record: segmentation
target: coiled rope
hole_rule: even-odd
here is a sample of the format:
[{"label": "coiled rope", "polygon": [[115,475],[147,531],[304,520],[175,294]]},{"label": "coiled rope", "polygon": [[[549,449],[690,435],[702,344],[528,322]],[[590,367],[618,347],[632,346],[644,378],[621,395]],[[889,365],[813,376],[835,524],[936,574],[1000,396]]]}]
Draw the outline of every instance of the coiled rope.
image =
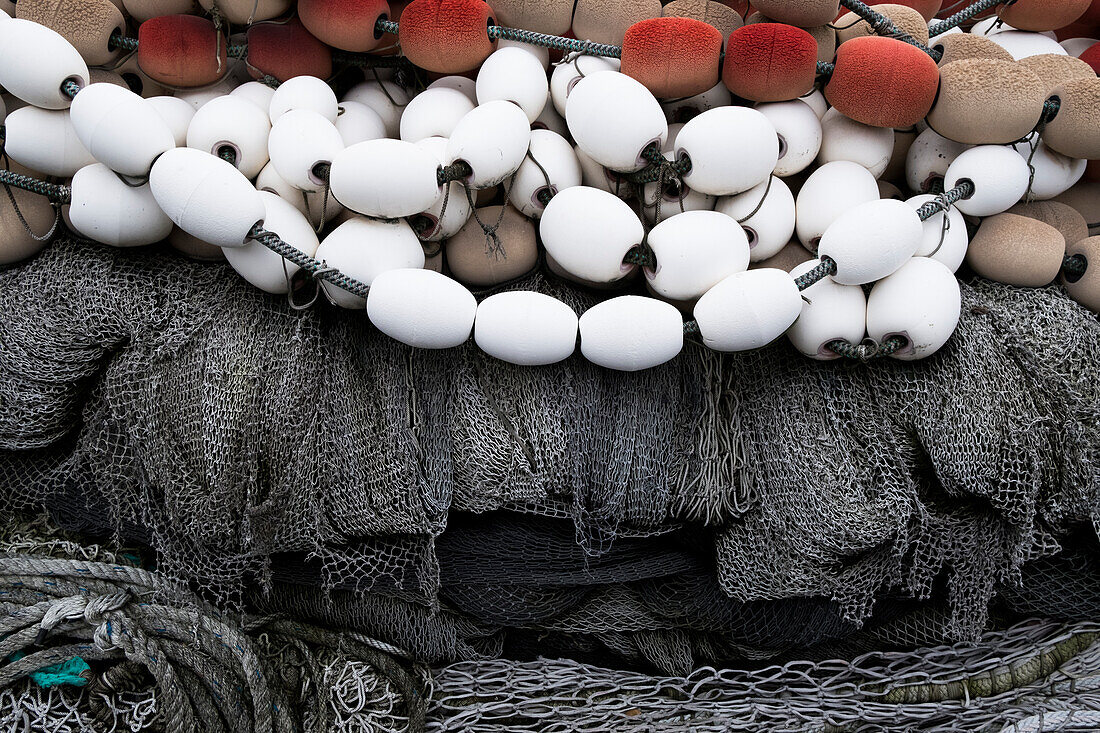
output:
[{"label": "coiled rope", "polygon": [[227,619],[186,590],[155,574],[136,567],[20,554],[0,555],[0,660],[25,655],[0,666],[0,687],[8,687],[36,671],[78,657],[107,667],[89,682],[94,692],[135,684],[146,674],[156,686],[161,723],[166,733],[290,733],[303,729],[299,713],[305,707],[326,719],[319,688],[301,700],[292,700],[281,681],[283,663],[264,657],[256,640],[260,635],[279,646],[295,648],[304,657],[301,672],[318,669],[317,655],[334,654],[369,665],[373,673],[384,679],[403,702],[411,731],[423,731],[429,694],[421,681],[427,673],[409,669],[402,650],[359,634],[336,632],[275,617]]}]

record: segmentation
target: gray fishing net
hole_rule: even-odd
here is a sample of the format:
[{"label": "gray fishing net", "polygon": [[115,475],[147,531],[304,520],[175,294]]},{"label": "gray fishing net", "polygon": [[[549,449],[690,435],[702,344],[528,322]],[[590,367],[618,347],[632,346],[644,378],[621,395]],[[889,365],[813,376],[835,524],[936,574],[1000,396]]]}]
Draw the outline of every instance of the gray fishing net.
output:
[{"label": "gray fishing net", "polygon": [[[47,523],[9,520],[0,530],[0,652],[7,656],[0,664],[0,730],[24,733],[218,732],[561,731],[998,731],[1005,733],[1095,730],[1100,713],[1100,624],[1028,620],[980,636],[976,644],[939,645],[902,651],[875,651],[849,656],[721,668],[702,667],[680,677],[601,667],[567,659],[485,659],[429,666],[412,660],[407,650],[355,631],[334,631],[279,616],[244,614],[227,617],[167,577],[140,568],[140,558],[129,549],[76,543]],[[79,677],[60,684],[54,665],[76,657],[85,667]]]},{"label": "gray fishing net", "polygon": [[[89,536],[147,548],[161,578],[230,613],[286,614],[329,628],[351,629],[398,646],[420,663],[470,665],[490,683],[545,656],[573,660],[560,664],[686,679],[700,667],[856,656],[869,651],[974,641],[991,629],[1034,614],[1070,621],[1095,620],[1095,530],[1100,499],[1100,323],[1056,289],[1018,289],[976,280],[963,284],[963,321],[948,347],[924,362],[823,363],[806,360],[783,342],[752,353],[720,355],[694,344],[666,366],[636,374],[608,372],[577,358],[537,370],[508,366],[469,346],[441,352],[408,349],[373,330],[362,314],[321,306],[302,312],[252,288],[227,267],[190,262],[163,250],[122,251],[64,239],[30,262],[0,272],[0,512],[48,509],[54,523]],[[601,297],[538,273],[511,287],[553,294],[582,311]]]}]

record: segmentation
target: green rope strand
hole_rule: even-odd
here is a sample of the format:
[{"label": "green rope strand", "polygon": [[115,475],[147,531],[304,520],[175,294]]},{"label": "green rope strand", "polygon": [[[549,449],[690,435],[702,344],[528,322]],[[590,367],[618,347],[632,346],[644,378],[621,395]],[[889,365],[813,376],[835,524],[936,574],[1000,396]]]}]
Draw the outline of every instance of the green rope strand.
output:
[{"label": "green rope strand", "polygon": [[1039,129],[1055,119],[1060,110],[1061,104],[1060,98],[1056,97],[1052,97],[1044,102],[1043,112],[1036,129]]},{"label": "green rope strand", "polygon": [[70,99],[75,98],[76,94],[82,89],[82,85],[70,79],[62,82],[61,89],[62,93],[69,97]]},{"label": "green rope strand", "polygon": [[398,34],[399,28],[399,24],[396,22],[384,19],[379,19],[376,23],[375,28],[375,32],[380,34],[383,33]]},{"label": "green rope strand", "polygon": [[0,185],[10,186],[35,193],[46,197],[52,202],[60,204],[68,204],[71,200],[71,189],[66,186],[46,182],[8,170],[0,170]]},{"label": "green rope strand", "polygon": [[827,256],[823,256],[820,263],[812,269],[795,279],[795,283],[799,291],[804,291],[816,283],[837,272],[837,266],[836,262]]},{"label": "green rope strand", "polygon": [[1085,256],[1078,254],[1073,255],[1066,255],[1063,261],[1061,270],[1068,275],[1074,276],[1078,279],[1085,274],[1088,268],[1088,261]]},{"label": "green rope strand", "polygon": [[488,34],[491,39],[516,41],[561,51],[613,58],[621,58],[621,47],[615,45],[598,43],[567,38],[520,29],[509,28],[495,25],[488,28]]},{"label": "green rope strand", "polygon": [[448,183],[455,181],[462,181],[470,177],[473,173],[471,166],[465,161],[459,160],[446,166],[442,166],[437,169],[437,184],[442,187]]},{"label": "green rope strand", "polygon": [[124,50],[132,52],[138,50],[138,39],[126,37],[118,33],[112,33],[109,38],[108,45],[109,49]]},{"label": "green rope strand", "polygon": [[1005,0],[980,0],[944,20],[937,23],[929,27],[929,34],[930,38],[940,35],[956,27],[982,12],[992,8]]},{"label": "green rope strand", "polygon": [[635,265],[643,267],[654,268],[656,265],[656,259],[654,253],[647,246],[639,245],[630,249],[623,258],[623,263]]},{"label": "green rope strand", "polygon": [[867,361],[877,358],[889,357],[908,344],[908,339],[900,336],[890,336],[881,344],[867,342],[856,345],[844,340],[835,340],[827,344],[826,348],[842,357],[862,361]]},{"label": "green rope strand", "polygon": [[920,49],[938,61],[942,54],[938,51],[930,48],[903,31],[887,17],[876,11],[860,0],[841,0],[840,4],[866,21],[877,35],[895,38]]},{"label": "green rope strand", "polygon": [[265,230],[261,225],[257,224],[248,232],[248,237],[260,243],[277,254],[298,266],[315,278],[327,281],[355,295],[366,298],[369,292],[369,286],[334,269],[329,267],[324,263],[304,253],[282,240],[276,233]]}]

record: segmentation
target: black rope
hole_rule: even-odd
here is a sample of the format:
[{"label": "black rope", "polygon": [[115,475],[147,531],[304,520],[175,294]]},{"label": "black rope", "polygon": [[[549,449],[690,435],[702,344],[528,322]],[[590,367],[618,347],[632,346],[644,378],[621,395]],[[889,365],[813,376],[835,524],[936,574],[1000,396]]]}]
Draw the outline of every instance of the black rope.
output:
[{"label": "black rope", "polygon": [[836,262],[827,256],[823,256],[820,263],[814,268],[795,279],[795,283],[799,291],[803,291],[827,277],[836,274],[837,270],[837,266]]},{"label": "black rope", "polygon": [[266,247],[299,267],[313,277],[329,282],[355,295],[366,298],[369,292],[369,286],[340,272],[329,267],[324,263],[302,252],[284,241],[275,233],[266,230],[258,223],[248,233],[249,238],[259,242]]},{"label": "black rope", "polygon": [[844,340],[835,340],[827,344],[826,348],[842,357],[865,362],[877,358],[889,357],[894,354],[909,343],[905,337],[899,336],[891,336],[880,344],[870,340],[857,345]]},{"label": "black rope", "polygon": [[21,174],[8,170],[0,170],[0,184],[22,189],[47,197],[51,201],[58,204],[68,204],[71,200],[71,188],[62,185],[45,182],[32,177]]},{"label": "black rope", "polygon": [[920,49],[937,61],[942,56],[941,52],[930,48],[903,31],[884,15],[876,11],[860,0],[841,0],[840,4],[868,22],[872,29],[877,35],[895,38]]},{"label": "black rope", "polygon": [[953,188],[940,194],[932,201],[927,202],[917,209],[917,213],[922,222],[931,218],[938,212],[946,213],[949,207],[961,200],[968,198],[974,193],[974,184],[968,180],[963,180]]},{"label": "black rope", "polygon": [[1086,273],[1088,266],[1088,262],[1085,256],[1078,254],[1073,255],[1066,255],[1061,266],[1062,271],[1068,275],[1073,275],[1078,278]]},{"label": "black rope", "polygon": [[991,9],[1005,0],[979,0],[979,1],[958,12],[946,19],[937,23],[929,28],[929,34],[930,38],[940,35],[954,28],[986,10]]},{"label": "black rope", "polygon": [[471,176],[473,173],[471,166],[464,160],[458,160],[446,166],[441,166],[437,171],[437,184],[442,187],[451,182],[458,181],[463,181]]},{"label": "black rope", "polygon": [[109,49],[132,51],[138,50],[138,39],[126,37],[118,33],[112,33],[109,38],[108,45]]}]

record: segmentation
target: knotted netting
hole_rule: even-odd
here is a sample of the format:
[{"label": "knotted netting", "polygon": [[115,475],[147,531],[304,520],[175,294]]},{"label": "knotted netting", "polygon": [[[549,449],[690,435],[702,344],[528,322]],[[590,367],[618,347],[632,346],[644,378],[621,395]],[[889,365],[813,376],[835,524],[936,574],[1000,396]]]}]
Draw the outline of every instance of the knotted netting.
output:
[{"label": "knotted netting", "polygon": [[[597,666],[570,659],[482,659],[430,666],[412,660],[406,650],[355,631],[335,631],[278,616],[244,613],[228,617],[165,576],[140,568],[141,558],[130,549],[75,543],[46,521],[8,521],[0,531],[0,622],[2,651],[23,650],[0,665],[0,729],[52,733],[147,731],[325,731],[603,731],[607,730],[810,731],[982,730],[1006,733],[1094,730],[1100,710],[1100,627],[1094,621],[1070,622],[1030,619],[981,635],[977,642],[919,648],[718,668],[703,666],[681,677]],[[42,666],[77,655],[84,672],[60,685],[65,672]]]},{"label": "knotted netting", "polygon": [[[783,342],[751,353],[720,355],[696,345],[665,366],[637,374],[611,373],[577,358],[549,367],[521,368],[495,361],[471,346],[439,352],[409,349],[372,330],[362,314],[321,306],[301,312],[252,288],[225,266],[194,263],[159,249],[125,252],[65,239],[31,261],[0,273],[0,507],[5,513],[48,507],[54,522],[73,531],[152,549],[158,574],[230,613],[282,613],[330,628],[353,629],[404,649],[410,658],[457,675],[484,675],[485,693],[502,703],[477,706],[479,730],[535,728],[545,711],[512,728],[508,716],[528,719],[525,675],[583,676],[609,695],[639,674],[638,696],[655,679],[677,679],[690,692],[693,669],[855,657],[874,650],[971,642],[1020,618],[1035,615],[1081,624],[1096,619],[1095,564],[1100,438],[1100,323],[1056,288],[1024,290],[977,280],[963,283],[963,320],[948,347],[924,362],[812,363]],[[512,287],[553,294],[581,312],[604,297],[536,274]],[[570,729],[599,729],[609,713],[590,699]],[[465,709],[440,713],[445,721],[475,714]]]}]

